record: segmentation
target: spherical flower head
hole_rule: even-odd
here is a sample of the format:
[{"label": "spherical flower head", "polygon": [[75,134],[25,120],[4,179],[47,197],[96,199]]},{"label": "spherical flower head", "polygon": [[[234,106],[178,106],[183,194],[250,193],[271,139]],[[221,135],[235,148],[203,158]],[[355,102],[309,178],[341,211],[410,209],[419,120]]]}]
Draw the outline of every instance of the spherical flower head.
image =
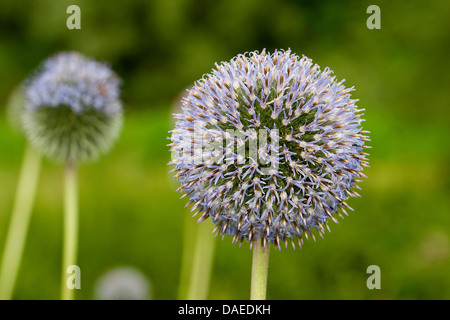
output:
[{"label": "spherical flower head", "polygon": [[350,208],[345,200],[351,196],[359,196],[353,189],[364,175],[361,170],[367,163],[364,143],[367,139],[361,127],[361,114],[350,95],[353,88],[346,88],[341,81],[337,81],[329,67],[323,70],[306,57],[300,58],[289,50],[269,54],[264,51],[235,56],[230,62],[222,62],[210,73],[197,82],[183,101],[183,112],[175,115],[177,122],[171,136],[172,162],[176,176],[181,184],[180,189],[193,205],[192,209],[202,213],[199,222],[210,217],[215,225],[215,233],[232,236],[235,243],[260,241],[264,247],[270,242],[280,249],[280,244],[297,241],[301,247],[303,237],[314,236],[313,229],[322,236],[330,220],[338,222],[335,216],[342,216],[339,209],[346,215],[345,207]]},{"label": "spherical flower head", "polygon": [[107,65],[95,61],[74,52],[58,54],[46,60],[35,75],[27,81],[26,98],[22,120],[26,134],[32,145],[49,157],[59,161],[82,161],[94,159],[100,154],[109,150],[118,136],[122,125],[122,105],[119,98],[119,92],[120,80]]},{"label": "spherical flower head", "polygon": [[151,286],[146,276],[138,270],[132,267],[124,266],[114,268],[108,271],[99,278],[95,286],[94,297],[98,300],[146,300],[150,299],[151,293]]}]

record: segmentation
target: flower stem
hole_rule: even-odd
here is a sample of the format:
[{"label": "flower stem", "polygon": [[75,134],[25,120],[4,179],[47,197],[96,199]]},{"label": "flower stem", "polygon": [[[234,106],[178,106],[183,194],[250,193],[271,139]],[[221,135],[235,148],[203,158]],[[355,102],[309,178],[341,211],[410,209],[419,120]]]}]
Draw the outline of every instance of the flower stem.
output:
[{"label": "flower stem", "polygon": [[193,258],[189,286],[187,293],[187,300],[203,300],[207,299],[213,259],[215,239],[211,234],[211,222],[208,220],[201,223],[200,224],[197,229],[197,235]]},{"label": "flower stem", "polygon": [[65,172],[64,209],[64,223],[63,232],[64,236],[63,247],[62,275],[61,280],[61,300],[74,300],[74,292],[72,288],[69,288],[67,281],[67,268],[72,265],[76,265],[77,256],[78,228],[78,193],[77,172],[75,164],[71,161],[68,161]]},{"label": "flower stem", "polygon": [[0,272],[0,300],[8,300],[12,298],[13,293],[24,250],[30,218],[35,196],[37,183],[40,171],[41,163],[41,157],[31,146],[27,146],[24,157],[18,184],[9,227],[2,259],[2,264]]},{"label": "flower stem", "polygon": [[265,248],[262,247],[261,241],[256,241],[253,250],[252,272],[251,281],[251,293],[250,300],[265,300],[266,298],[267,277],[268,273],[269,255],[269,245]]},{"label": "flower stem", "polygon": [[180,274],[179,286],[178,291],[178,300],[186,300],[187,293],[192,267],[192,262],[193,250],[195,242],[195,237],[197,229],[198,229],[190,215],[190,211],[188,209],[184,218],[182,252]]}]

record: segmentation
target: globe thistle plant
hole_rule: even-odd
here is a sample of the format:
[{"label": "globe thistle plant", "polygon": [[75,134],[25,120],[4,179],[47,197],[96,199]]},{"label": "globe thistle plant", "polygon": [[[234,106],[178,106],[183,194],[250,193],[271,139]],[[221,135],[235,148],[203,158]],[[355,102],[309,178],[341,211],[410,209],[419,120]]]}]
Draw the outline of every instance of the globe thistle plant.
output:
[{"label": "globe thistle plant", "polygon": [[251,247],[258,246],[258,253],[254,253],[254,264],[260,253],[271,244],[280,250],[282,242],[302,245],[304,238],[314,237],[313,229],[321,236],[329,229],[328,221],[338,222],[336,216],[348,215],[346,209],[351,209],[346,201],[350,197],[359,196],[355,190],[363,177],[362,168],[368,164],[364,150],[367,137],[361,126],[363,109],[358,109],[350,94],[353,88],[346,88],[343,84],[344,80],[338,81],[329,68],[322,69],[306,56],[301,58],[290,51],[276,51],[270,54],[263,50],[239,55],[228,62],[223,62],[197,82],[183,101],[183,111],[175,115],[177,122],[171,138],[172,162],[182,191],[192,205],[192,209],[201,213],[199,222],[210,218],[215,225],[215,233],[232,237],[234,243],[249,242]]},{"label": "globe thistle plant", "polygon": [[94,61],[74,52],[58,54],[46,60],[36,75],[29,82],[26,94],[25,112],[22,117],[24,129],[32,145],[49,157],[58,161],[73,161],[78,162],[97,158],[99,154],[108,151],[118,136],[122,125],[122,107],[119,98],[119,90],[120,80],[107,65]]},{"label": "globe thistle plant", "polygon": [[94,298],[97,300],[147,300],[151,298],[151,286],[149,281],[145,275],[141,271],[129,266],[120,266],[107,271],[96,282],[94,293]]},{"label": "globe thistle plant", "polygon": [[23,126],[27,137],[31,145],[53,160],[66,162],[65,187],[64,249],[63,256],[62,285],[61,290],[63,299],[73,299],[73,291],[68,288],[65,279],[67,275],[66,270],[68,266],[76,264],[78,217],[78,193],[76,168],[78,163],[95,159],[101,154],[109,150],[118,136],[122,125],[122,105],[119,98],[120,80],[107,65],[94,61],[75,52],[64,52],[51,57],[44,62],[33,77],[27,82],[26,101],[22,117]]}]

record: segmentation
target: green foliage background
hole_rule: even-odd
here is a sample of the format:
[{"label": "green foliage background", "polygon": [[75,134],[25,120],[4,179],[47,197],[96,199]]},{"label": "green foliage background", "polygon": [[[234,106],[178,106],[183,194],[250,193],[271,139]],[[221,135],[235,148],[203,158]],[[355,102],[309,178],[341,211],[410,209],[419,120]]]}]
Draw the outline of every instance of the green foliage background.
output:
[{"label": "green foliage background", "polygon": [[[176,299],[179,281],[184,219],[188,213],[176,192],[177,184],[167,171],[170,158],[167,137],[172,125],[171,115],[182,92],[219,62],[228,60],[239,53],[261,49],[290,48],[299,55],[305,54],[323,67],[329,66],[340,79],[345,78],[347,86],[355,86],[354,97],[360,99],[358,105],[365,109],[365,129],[371,131],[370,167],[365,172],[368,177],[362,184],[361,198],[348,201],[355,211],[316,243],[308,240],[302,250],[271,251],[268,290],[268,299],[450,299],[450,201],[449,94],[450,4],[445,0],[429,1],[353,1],[185,0],[156,1],[133,0],[105,1],[69,0],[0,1],[0,111],[4,111],[10,93],[45,57],[62,50],[74,50],[99,60],[107,61],[123,79],[123,98],[126,108],[124,131],[114,150],[96,163],[83,166],[80,171],[80,235],[79,262],[82,272],[82,289],[77,292],[78,299],[92,299],[95,282],[103,272],[117,265],[131,265],[145,273],[152,283],[154,299]],[[15,294],[15,299],[58,299],[62,242],[62,167],[45,160],[31,223],[29,236]],[[247,299],[249,295],[251,253],[246,245],[240,248],[218,238],[209,299]],[[24,138],[10,127],[5,112],[0,112],[0,246],[2,250],[25,144]],[[381,7],[381,30],[370,30],[366,27],[367,7],[375,3]],[[381,290],[368,290],[366,268],[373,263],[381,268]],[[68,30],[66,7],[80,5],[82,30]]]}]

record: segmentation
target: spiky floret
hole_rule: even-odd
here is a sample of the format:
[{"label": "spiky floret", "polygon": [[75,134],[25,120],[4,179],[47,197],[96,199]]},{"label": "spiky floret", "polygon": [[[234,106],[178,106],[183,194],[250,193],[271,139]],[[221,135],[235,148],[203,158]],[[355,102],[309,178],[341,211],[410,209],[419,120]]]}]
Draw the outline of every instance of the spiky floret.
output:
[{"label": "spiky floret", "polygon": [[58,161],[84,161],[94,159],[100,154],[109,150],[118,136],[122,125],[122,105],[119,98],[120,90],[120,80],[107,65],[95,61],[74,52],[58,54],[46,60],[39,69],[35,76],[29,79],[27,83],[25,107],[22,116],[23,127],[31,144],[46,155]]},{"label": "spiky floret", "polygon": [[[217,64],[214,70],[197,82],[183,101],[183,112],[175,115],[177,122],[171,134],[174,170],[181,185],[180,189],[193,205],[192,209],[202,213],[199,222],[211,217],[215,225],[215,234],[230,235],[236,243],[261,241],[264,246],[273,242],[279,249],[282,242],[286,245],[290,239],[293,246],[296,238],[301,247],[303,237],[314,236],[311,230],[317,230],[322,237],[329,220],[339,223],[334,215],[342,216],[338,209],[347,214],[344,207],[349,208],[345,200],[351,196],[359,196],[353,189],[364,175],[362,170],[367,164],[364,142],[368,139],[361,127],[361,114],[350,94],[353,89],[343,86],[343,80],[338,82],[329,67],[323,70],[306,57],[300,58],[289,50],[269,54],[264,50],[236,56],[231,61]],[[261,136],[267,136],[268,143],[262,143],[255,148]]]}]

